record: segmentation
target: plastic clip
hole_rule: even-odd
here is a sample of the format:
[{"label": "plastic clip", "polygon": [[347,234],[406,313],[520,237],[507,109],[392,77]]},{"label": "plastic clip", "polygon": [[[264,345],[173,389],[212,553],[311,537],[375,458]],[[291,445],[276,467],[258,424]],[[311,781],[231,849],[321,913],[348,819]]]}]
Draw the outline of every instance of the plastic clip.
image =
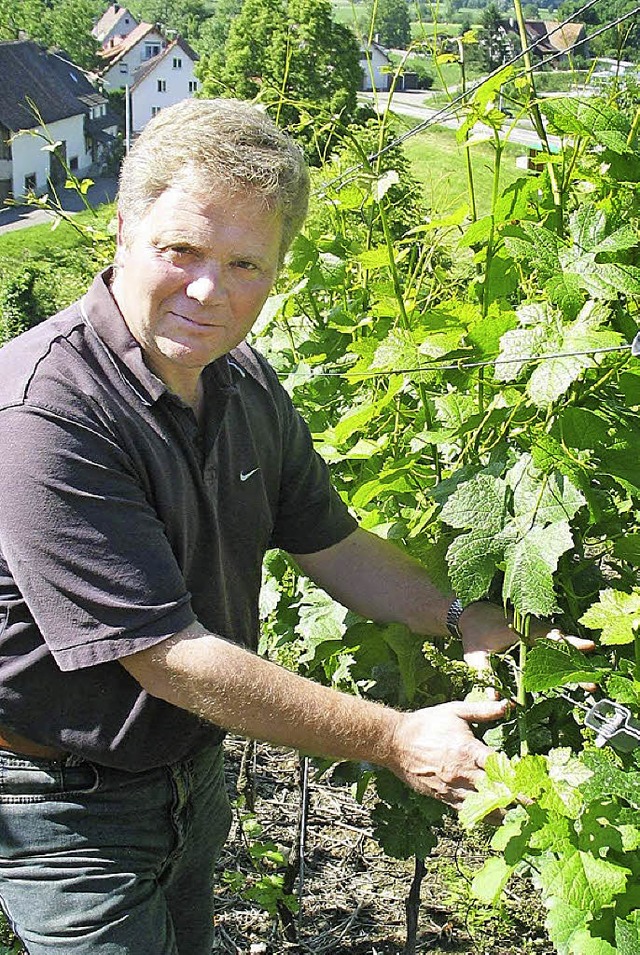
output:
[{"label": "plastic clip", "polygon": [[621,752],[631,752],[640,745],[640,721],[631,715],[630,710],[625,706],[606,698],[599,701],[589,708],[585,716],[585,725],[596,732],[595,746],[601,747],[608,743]]}]

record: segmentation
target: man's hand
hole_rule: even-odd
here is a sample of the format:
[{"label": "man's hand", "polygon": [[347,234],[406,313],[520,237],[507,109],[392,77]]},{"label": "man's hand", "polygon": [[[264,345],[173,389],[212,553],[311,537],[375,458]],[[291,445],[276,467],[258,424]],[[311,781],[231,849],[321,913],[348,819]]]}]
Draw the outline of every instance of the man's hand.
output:
[{"label": "man's hand", "polygon": [[[504,651],[518,641],[518,635],[511,625],[505,618],[503,609],[499,606],[486,602],[478,602],[469,605],[464,611],[458,623],[462,637],[465,662],[480,674],[489,670],[489,654]],[[531,620],[530,638],[534,640],[544,637],[557,640],[565,640],[583,652],[588,652],[594,649],[593,641],[570,635],[566,635],[545,621]]]},{"label": "man's hand", "polygon": [[398,722],[394,738],[394,761],[388,767],[413,789],[423,794],[436,797],[454,808],[460,808],[465,797],[472,791],[483,774],[483,767],[491,750],[473,735],[470,724],[492,721],[504,717],[508,704],[504,701],[472,703],[453,702],[402,714]]}]

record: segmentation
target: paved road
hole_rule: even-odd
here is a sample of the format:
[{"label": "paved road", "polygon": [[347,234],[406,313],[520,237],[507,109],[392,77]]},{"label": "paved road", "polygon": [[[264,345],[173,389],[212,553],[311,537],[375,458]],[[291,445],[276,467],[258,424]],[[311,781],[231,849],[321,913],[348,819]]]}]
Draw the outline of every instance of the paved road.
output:
[{"label": "paved road", "polygon": [[[46,211],[25,206],[0,206],[0,233],[14,230],[52,221],[52,215]],[[87,197],[91,205],[95,206],[114,200],[117,189],[117,183],[115,179],[110,178],[96,179],[94,183],[88,190]],[[81,199],[74,190],[61,190],[61,198],[64,210],[73,212],[81,211],[84,207]]]},{"label": "paved road", "polygon": [[[439,109],[427,106],[428,100],[428,94],[423,91],[393,92],[391,108],[393,112],[413,118],[421,122],[430,119],[438,113]],[[536,132],[531,128],[530,124],[520,123],[509,132],[509,141],[526,146],[539,145],[540,141]],[[440,118],[436,121],[438,125],[453,129],[457,129],[461,123],[454,117],[449,118]],[[388,105],[389,93],[377,92],[378,112],[384,112]],[[549,135],[549,142],[551,146],[560,147],[560,137]],[[373,100],[373,93],[361,93],[360,96],[369,100]],[[479,124],[475,128],[476,133],[488,129]],[[510,129],[511,122],[504,127],[505,136]]]}]

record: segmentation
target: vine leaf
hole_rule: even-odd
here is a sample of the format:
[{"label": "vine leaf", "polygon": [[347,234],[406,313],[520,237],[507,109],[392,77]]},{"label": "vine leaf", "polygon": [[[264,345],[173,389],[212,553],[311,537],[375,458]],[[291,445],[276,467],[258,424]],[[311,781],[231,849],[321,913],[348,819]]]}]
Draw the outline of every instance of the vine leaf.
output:
[{"label": "vine leaf", "polygon": [[630,593],[609,589],[600,592],[598,601],[592,605],[580,619],[580,622],[591,629],[601,629],[601,642],[605,645],[621,645],[633,642],[640,623],[640,588],[634,588]]},{"label": "vine leaf", "polygon": [[521,307],[517,311],[521,327],[508,332],[501,338],[501,350],[495,365],[495,375],[498,380],[508,381],[518,378],[528,364],[525,358],[544,358],[532,372],[526,386],[527,392],[536,406],[543,408],[549,407],[589,368],[597,366],[597,357],[581,353],[620,345],[623,340],[621,335],[609,328],[604,327],[609,317],[609,309],[601,303],[590,301],[585,304],[574,322],[564,326],[558,322],[556,313],[549,305],[541,303]]},{"label": "vine leaf", "polygon": [[609,668],[600,667],[578,650],[566,642],[560,642],[542,639],[538,641],[528,652],[524,677],[525,689],[538,692],[573,683],[588,682],[600,682],[609,672]]},{"label": "vine leaf", "polygon": [[557,608],[553,585],[553,575],[558,565],[559,558],[574,545],[570,526],[566,520],[543,527],[535,526],[526,535],[507,548],[503,596],[512,602],[516,610],[540,616],[547,616],[553,613]]}]

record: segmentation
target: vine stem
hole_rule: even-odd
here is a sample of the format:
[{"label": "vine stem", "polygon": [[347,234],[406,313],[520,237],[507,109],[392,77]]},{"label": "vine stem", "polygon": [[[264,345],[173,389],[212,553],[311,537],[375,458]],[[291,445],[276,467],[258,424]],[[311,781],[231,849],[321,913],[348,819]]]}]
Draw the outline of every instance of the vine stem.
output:
[{"label": "vine stem", "polygon": [[514,610],[514,630],[519,636],[519,650],[520,660],[517,672],[516,694],[517,710],[517,722],[520,741],[520,756],[526,756],[529,751],[527,717],[526,709],[527,699],[524,681],[530,626],[530,614]]}]

